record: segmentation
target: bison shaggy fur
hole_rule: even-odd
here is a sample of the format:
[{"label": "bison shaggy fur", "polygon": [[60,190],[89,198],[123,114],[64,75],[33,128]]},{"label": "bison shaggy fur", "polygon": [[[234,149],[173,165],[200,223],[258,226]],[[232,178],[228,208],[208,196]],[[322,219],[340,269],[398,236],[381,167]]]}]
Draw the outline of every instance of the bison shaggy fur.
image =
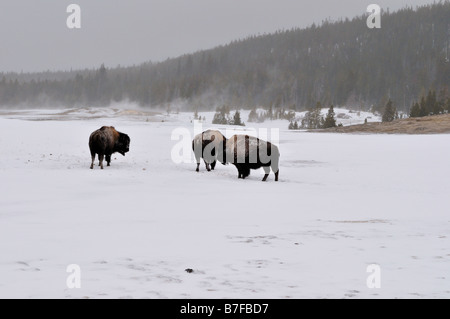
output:
[{"label": "bison shaggy fur", "polygon": [[92,161],[90,168],[93,169],[96,154],[98,153],[99,165],[103,170],[103,161],[106,156],[107,166],[110,166],[111,160],[111,155],[117,152],[125,156],[126,153],[129,152],[130,140],[129,136],[123,133],[119,132],[113,127],[104,126],[90,135],[89,145]]},{"label": "bison shaggy fur", "polygon": [[279,163],[280,153],[278,147],[272,143],[261,140],[257,138],[246,135],[235,135],[226,141],[226,163],[231,163],[238,169],[238,178],[244,179],[250,175],[250,171],[263,168],[265,172],[265,175],[262,181],[266,181],[270,173],[271,168],[275,175],[275,181],[278,181],[279,175]]},{"label": "bison shaggy fur", "polygon": [[206,168],[209,171],[214,170],[217,162],[217,160],[223,162],[222,158],[224,157],[224,152],[226,140],[222,133],[216,130],[209,130],[197,135],[194,139],[192,143],[192,147],[195,155],[197,166],[196,171],[199,172],[200,162],[203,157]]}]

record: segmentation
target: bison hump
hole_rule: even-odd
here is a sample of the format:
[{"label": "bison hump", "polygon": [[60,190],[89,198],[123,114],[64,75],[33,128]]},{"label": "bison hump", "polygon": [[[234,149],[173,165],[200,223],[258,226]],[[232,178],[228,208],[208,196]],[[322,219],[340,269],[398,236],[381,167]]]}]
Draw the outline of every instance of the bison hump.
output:
[{"label": "bison hump", "polygon": [[255,150],[262,147],[268,147],[269,143],[261,140],[255,137],[250,136],[246,135],[235,135],[229,140],[231,141],[230,146],[237,147],[238,149]]},{"label": "bison hump", "polygon": [[219,131],[213,130],[207,130],[209,131],[205,131],[202,135],[203,140],[214,141],[215,139],[222,140],[224,139],[224,136]]}]

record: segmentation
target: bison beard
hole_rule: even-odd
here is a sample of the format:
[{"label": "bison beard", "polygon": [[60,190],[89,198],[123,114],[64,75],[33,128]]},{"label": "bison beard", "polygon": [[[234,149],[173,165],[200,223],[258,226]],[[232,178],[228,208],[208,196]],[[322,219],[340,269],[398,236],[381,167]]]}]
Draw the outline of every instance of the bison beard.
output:
[{"label": "bison beard", "polygon": [[105,126],[100,129],[92,133],[89,140],[89,144],[92,160],[90,168],[93,169],[94,167],[95,155],[98,153],[99,165],[103,170],[103,161],[106,156],[107,166],[110,166],[111,160],[111,155],[117,152],[125,156],[126,153],[129,152],[130,139],[128,135],[117,131],[114,127],[109,127]]},{"label": "bison beard", "polygon": [[278,147],[268,142],[257,139],[259,138],[241,135],[235,135],[228,140],[226,144],[226,161],[234,165],[238,171],[238,178],[244,179],[249,176],[252,169],[257,169],[264,168],[265,174],[263,181],[266,181],[270,173],[271,168],[275,175],[275,181],[278,181],[279,173],[279,159],[280,155]]}]

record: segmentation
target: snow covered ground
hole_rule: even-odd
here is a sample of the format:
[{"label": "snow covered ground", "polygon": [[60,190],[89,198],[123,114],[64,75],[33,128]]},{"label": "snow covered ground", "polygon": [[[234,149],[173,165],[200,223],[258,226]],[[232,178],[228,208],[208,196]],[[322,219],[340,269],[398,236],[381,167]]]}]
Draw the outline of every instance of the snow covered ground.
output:
[{"label": "snow covered ground", "polygon": [[[189,114],[166,116],[136,110],[80,109],[71,111],[1,112],[0,120],[0,298],[351,298],[450,298],[450,220],[448,200],[450,185],[450,135],[415,136],[318,134],[288,131],[286,120],[258,124],[257,128],[280,126],[281,181],[275,184],[273,173],[266,184],[261,182],[261,172],[253,172],[248,180],[238,180],[235,167],[218,165],[216,172],[195,172],[195,164],[174,164],[170,154],[177,141],[171,141],[171,133],[178,128],[193,130]],[[131,151],[125,158],[116,153],[110,168],[90,170],[89,134],[103,125],[112,125],[131,136]],[[81,269],[81,289],[68,289],[66,266],[77,263]],[[374,264],[381,268],[381,289],[369,289],[367,267]]]},{"label": "snow covered ground", "polygon": [[[0,116],[7,118],[30,120],[38,120],[45,121],[66,119],[64,120],[85,120],[119,118],[130,120],[143,121],[163,121],[189,123],[194,120],[194,113],[189,113],[183,112],[175,114],[158,113],[141,109],[135,106],[131,108],[126,105],[119,104],[109,108],[81,108],[58,110],[60,109],[36,110],[20,110],[10,111],[0,110]],[[343,124],[344,126],[362,124],[367,120],[369,122],[381,122],[381,116],[369,112],[359,111],[355,111],[339,108],[335,108],[336,120],[337,124]],[[248,119],[250,111],[246,110],[240,110],[242,121],[252,127],[278,127],[282,129],[288,128],[289,122],[284,120],[267,121],[263,123],[248,123]],[[199,117],[206,119],[204,123],[211,123],[214,117],[215,112],[199,112]],[[300,124],[307,112],[296,112],[296,119]],[[321,116],[326,117],[328,109],[323,107]],[[265,112],[263,109],[257,109],[258,114]],[[235,110],[233,108],[229,115],[233,116]]]},{"label": "snow covered ground", "polygon": [[[335,116],[336,121],[337,125],[341,124],[344,126],[364,124],[365,120],[370,123],[373,122],[381,122],[382,119],[380,115],[376,115],[370,112],[362,111],[357,111],[340,108],[334,108]],[[302,119],[304,118],[307,112],[306,111],[302,112],[296,112],[296,117],[300,125]],[[325,118],[328,112],[328,108],[322,108],[321,115]]]}]

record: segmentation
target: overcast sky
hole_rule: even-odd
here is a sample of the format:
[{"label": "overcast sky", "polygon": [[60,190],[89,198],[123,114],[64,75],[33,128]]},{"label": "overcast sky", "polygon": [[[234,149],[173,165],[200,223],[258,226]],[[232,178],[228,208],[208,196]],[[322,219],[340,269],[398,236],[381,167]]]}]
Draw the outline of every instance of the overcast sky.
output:
[{"label": "overcast sky", "polygon": [[[393,11],[408,5],[415,6],[434,2],[430,0],[322,0],[307,1],[297,0],[68,0],[0,0],[0,71],[7,72],[11,71],[20,72],[52,70],[65,70],[97,67],[104,63],[109,67],[138,64],[149,60],[158,61],[203,49],[211,48],[250,35],[273,32],[280,29],[309,26],[314,22],[318,23],[327,18],[352,17],[363,14],[369,4],[376,3]],[[65,9],[71,2],[81,6],[81,29],[68,29],[66,25],[68,14]]]}]

